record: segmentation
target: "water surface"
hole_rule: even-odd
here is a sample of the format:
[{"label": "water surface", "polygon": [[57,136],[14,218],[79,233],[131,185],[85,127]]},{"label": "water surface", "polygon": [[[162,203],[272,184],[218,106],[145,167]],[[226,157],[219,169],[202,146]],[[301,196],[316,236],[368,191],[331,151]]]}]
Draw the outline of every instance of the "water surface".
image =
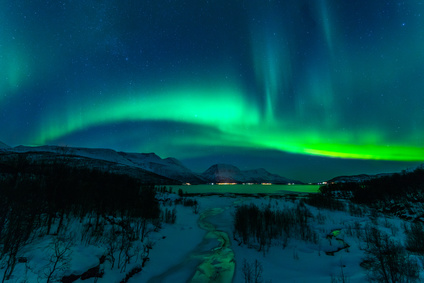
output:
[{"label": "water surface", "polygon": [[170,186],[168,187],[173,189],[173,192],[176,192],[180,189],[182,189],[184,193],[212,193],[223,194],[227,193],[242,194],[279,194],[302,193],[317,193],[320,185],[265,185],[255,184],[253,185],[192,185]]}]

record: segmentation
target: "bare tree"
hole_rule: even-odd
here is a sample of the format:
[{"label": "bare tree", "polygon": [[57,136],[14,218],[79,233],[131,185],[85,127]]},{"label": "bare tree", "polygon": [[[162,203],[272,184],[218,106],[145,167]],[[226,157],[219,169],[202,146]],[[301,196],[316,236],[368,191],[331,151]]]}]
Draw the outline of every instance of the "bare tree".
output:
[{"label": "bare tree", "polygon": [[252,281],[252,276],[253,278],[252,272],[253,274],[252,266],[248,263],[246,259],[243,260],[242,271],[244,278],[245,283],[251,283]]},{"label": "bare tree", "polygon": [[70,258],[72,251],[70,250],[73,244],[70,238],[65,238],[57,237],[52,244],[53,252],[49,259],[49,264],[45,268],[44,274],[46,277],[46,282],[48,283],[55,279],[57,272],[66,270],[69,266]]},{"label": "bare tree", "polygon": [[256,260],[252,263],[247,262],[247,261],[248,260],[244,259],[242,267],[242,272],[244,276],[245,282],[246,283],[261,283],[263,282],[262,275],[263,271],[263,267],[261,263],[257,260]]},{"label": "bare tree", "polygon": [[115,257],[115,253],[117,250],[118,246],[117,239],[118,237],[116,233],[115,225],[112,225],[112,227],[105,236],[105,239],[107,251],[107,259],[110,261],[111,265],[111,269],[113,269],[115,264],[116,259]]}]

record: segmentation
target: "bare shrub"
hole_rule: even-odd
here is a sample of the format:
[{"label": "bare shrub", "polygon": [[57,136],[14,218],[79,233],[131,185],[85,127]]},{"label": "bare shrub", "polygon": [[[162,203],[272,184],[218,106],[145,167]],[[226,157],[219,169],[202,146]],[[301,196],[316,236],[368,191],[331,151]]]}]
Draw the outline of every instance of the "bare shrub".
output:
[{"label": "bare shrub", "polygon": [[257,260],[253,261],[255,262],[250,263],[245,259],[244,258],[242,267],[242,271],[244,278],[245,283],[262,283],[263,281],[262,275],[263,271],[263,267],[261,263]]},{"label": "bare shrub", "polygon": [[405,226],[406,242],[406,247],[409,251],[416,252],[420,254],[424,254],[424,228],[422,223],[417,222],[412,224],[409,227]]},{"label": "bare shrub", "polygon": [[390,238],[387,234],[383,233],[373,226],[367,226],[365,233],[365,239],[368,247],[365,249],[366,255],[362,265],[371,271],[369,275],[371,280],[375,280],[381,282],[412,282],[418,280],[419,272],[417,262],[411,259],[402,246]]}]

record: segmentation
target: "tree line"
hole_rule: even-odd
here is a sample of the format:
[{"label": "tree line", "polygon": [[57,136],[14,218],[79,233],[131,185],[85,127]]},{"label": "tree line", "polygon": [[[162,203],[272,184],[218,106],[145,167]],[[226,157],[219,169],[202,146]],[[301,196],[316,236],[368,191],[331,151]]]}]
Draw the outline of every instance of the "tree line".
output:
[{"label": "tree line", "polygon": [[361,182],[332,183],[320,187],[321,194],[328,195],[335,191],[348,191],[352,192],[352,201],[359,203],[370,204],[378,200],[384,200],[390,198],[392,199],[406,196],[408,194],[414,194],[424,192],[424,168],[420,167],[411,172],[396,173],[389,176],[385,176]]},{"label": "tree line", "polygon": [[236,208],[234,219],[234,239],[240,244],[244,244],[249,246],[253,245],[257,246],[258,250],[265,253],[273,244],[286,247],[290,238],[295,239],[299,239],[310,242],[317,242],[318,236],[312,228],[310,224],[310,220],[313,216],[303,202],[299,202],[296,207],[280,209],[271,207],[271,205],[260,207],[254,204],[244,204]]}]

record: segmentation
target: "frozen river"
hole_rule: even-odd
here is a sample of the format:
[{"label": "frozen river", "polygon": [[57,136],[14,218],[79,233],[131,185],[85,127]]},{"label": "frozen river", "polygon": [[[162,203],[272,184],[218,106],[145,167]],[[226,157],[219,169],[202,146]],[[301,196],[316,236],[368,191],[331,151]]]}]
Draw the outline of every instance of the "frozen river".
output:
[{"label": "frozen river", "polygon": [[[235,268],[234,252],[231,248],[231,242],[227,233],[216,229],[215,225],[209,222],[209,219],[224,212],[228,208],[219,207],[215,208],[209,208],[201,213],[197,223],[200,229],[204,230],[206,233],[200,243],[193,247],[191,251],[187,253],[182,261],[170,267],[162,273],[151,278],[147,281],[148,283],[183,282],[199,283],[208,282],[213,283],[217,282],[222,283],[231,283],[233,279]],[[179,239],[184,242],[187,239]],[[167,256],[173,256],[171,253]]]}]

